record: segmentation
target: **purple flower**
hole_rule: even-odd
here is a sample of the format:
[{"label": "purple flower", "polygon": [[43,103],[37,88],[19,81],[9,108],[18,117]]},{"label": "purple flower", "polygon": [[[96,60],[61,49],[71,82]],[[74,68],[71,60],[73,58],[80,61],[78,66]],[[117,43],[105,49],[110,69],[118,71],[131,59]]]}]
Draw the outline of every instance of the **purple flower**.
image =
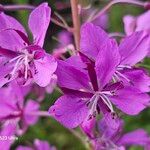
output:
[{"label": "purple flower", "polygon": [[[21,84],[26,85],[34,81],[40,86],[44,87],[48,85],[55,70],[56,70],[57,64],[53,57],[49,54],[46,53],[44,49],[42,49],[46,32],[47,29],[49,24],[50,20],[51,9],[49,8],[47,3],[43,3],[32,11],[29,17],[29,21],[28,22],[30,31],[32,32],[33,40],[32,44],[29,41],[27,35],[23,29],[23,28],[16,20],[9,17],[4,14],[0,14],[1,18],[1,25],[4,21],[5,23],[5,28],[3,25],[2,28],[3,30],[0,31],[0,54],[1,58],[0,63],[1,71],[0,76],[1,80],[0,83],[0,87],[9,82],[15,79]],[[12,24],[17,25],[14,29],[12,25]]]},{"label": "purple flower", "polygon": [[50,146],[48,142],[47,141],[43,141],[38,139],[37,138],[34,142],[33,148],[32,147],[24,146],[20,146],[16,149],[19,150],[35,150],[33,149],[39,150],[55,150],[57,149],[53,146]]},{"label": "purple flower", "polygon": [[[147,73],[143,69],[135,68],[134,66],[145,58],[148,53],[148,49],[150,44],[150,36],[144,32],[143,31],[139,32],[136,32],[131,35],[124,38],[118,47],[116,43],[116,47],[120,56],[119,61],[120,61],[116,67],[116,70],[113,76],[113,80],[116,81],[122,81],[127,85],[133,85],[143,92],[148,92],[150,89],[150,79]],[[109,45],[109,41],[111,40],[107,34],[106,32],[105,32],[100,28],[91,24],[86,24],[82,26],[81,33],[81,52],[83,53],[95,62],[96,59],[98,54],[102,53],[100,57],[105,57],[101,51],[105,51],[102,49],[106,49],[105,47]],[[113,47],[112,50],[113,52]]]},{"label": "purple flower", "polygon": [[[58,67],[56,71],[58,78],[58,84],[61,88],[64,93],[64,95],[58,99],[49,111],[52,116],[61,123],[68,128],[72,128],[76,127],[85,121],[91,119],[97,115],[100,111],[104,114],[109,112],[114,113],[113,104],[119,109],[125,113],[131,115],[135,115],[142,111],[149,103],[149,96],[141,91],[136,87],[129,84],[122,84],[122,82],[116,80],[112,80],[113,77],[117,70],[117,68],[120,64],[122,58],[119,53],[119,49],[116,42],[113,40],[108,38],[107,34],[100,28],[91,24],[87,24],[82,27],[81,35],[84,31],[84,35],[81,36],[81,43],[82,53],[84,49],[85,54],[80,53],[81,58],[83,62],[79,61],[78,62],[71,59],[73,61],[58,61]],[[79,60],[79,56],[75,57]],[[138,60],[134,57],[134,61]],[[119,73],[120,77],[123,74]],[[88,57],[85,55],[86,53]],[[129,60],[131,59],[125,58]]]},{"label": "purple flower", "polygon": [[128,147],[134,145],[142,146],[144,147],[148,144],[149,140],[149,138],[148,134],[145,130],[141,129],[138,129],[134,131],[127,133],[123,134],[123,128],[124,122],[118,118],[110,115],[111,114],[108,114],[103,117],[103,118],[99,123],[99,137],[95,138],[95,144],[96,148],[94,149],[99,150],[100,148],[103,149],[117,149],[121,150],[123,149],[125,150],[127,146]]},{"label": "purple flower", "polygon": [[28,100],[24,105],[24,94],[22,88],[18,85],[13,82],[13,85],[12,83],[7,87],[1,88],[0,91],[0,95],[1,99],[0,104],[0,108],[2,112],[0,115],[0,121],[3,122],[12,122],[17,125],[18,124],[20,129],[16,130],[17,135],[18,134],[20,134],[24,133],[29,125],[32,125],[36,123],[38,119],[38,115],[35,113],[37,113],[39,109],[39,105],[36,101],[30,100]]}]

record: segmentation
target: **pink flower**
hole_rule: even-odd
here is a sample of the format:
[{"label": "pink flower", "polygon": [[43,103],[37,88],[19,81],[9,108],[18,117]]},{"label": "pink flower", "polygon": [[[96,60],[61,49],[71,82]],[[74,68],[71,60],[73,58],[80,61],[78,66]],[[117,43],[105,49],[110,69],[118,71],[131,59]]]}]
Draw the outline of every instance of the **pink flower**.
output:
[{"label": "pink flower", "polygon": [[[29,24],[29,28],[33,36],[33,40],[31,44],[28,39],[27,34],[23,29],[23,28],[17,21],[13,19],[9,17],[4,14],[0,14],[1,18],[1,23],[4,22],[6,23],[5,28],[3,25],[0,34],[0,66],[1,70],[0,71],[0,87],[1,87],[5,84],[15,79],[22,85],[26,85],[32,82],[36,82],[39,86],[43,87],[47,86],[50,82],[52,76],[56,69],[57,65],[56,60],[41,47],[43,47],[46,31],[48,27],[50,20],[51,9],[49,8],[47,3],[43,3],[32,11],[29,17],[28,24]],[[14,25],[15,27],[16,23],[18,28],[11,26]]]}]

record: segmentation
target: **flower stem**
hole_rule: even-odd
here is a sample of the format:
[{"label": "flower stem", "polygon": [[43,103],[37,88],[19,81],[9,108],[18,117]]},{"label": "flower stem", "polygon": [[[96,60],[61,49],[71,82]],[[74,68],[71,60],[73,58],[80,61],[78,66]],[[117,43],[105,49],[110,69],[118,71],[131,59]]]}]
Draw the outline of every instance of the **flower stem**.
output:
[{"label": "flower stem", "polygon": [[33,10],[35,7],[31,5],[0,5],[0,11],[10,11],[23,10]]},{"label": "flower stem", "polygon": [[50,113],[49,115],[48,111],[34,111],[36,112],[31,112],[30,115],[33,115],[41,117],[50,117]]},{"label": "flower stem", "polygon": [[79,50],[80,48],[80,17],[78,13],[78,0],[70,0],[72,13],[73,25],[73,27],[74,31],[73,29],[74,33],[73,31],[74,36],[76,49]]},{"label": "flower stem", "polygon": [[99,11],[90,21],[96,20],[95,19],[102,15],[111,8],[114,4],[123,3],[131,4],[140,6],[144,8],[146,3],[144,2],[143,2],[136,0],[114,0],[110,1],[101,11]]}]

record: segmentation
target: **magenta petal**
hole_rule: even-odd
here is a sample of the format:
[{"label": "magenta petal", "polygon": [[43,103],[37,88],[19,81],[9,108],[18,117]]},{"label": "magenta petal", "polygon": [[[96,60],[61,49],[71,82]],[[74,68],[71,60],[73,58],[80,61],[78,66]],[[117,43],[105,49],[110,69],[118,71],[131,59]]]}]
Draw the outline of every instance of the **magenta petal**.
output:
[{"label": "magenta petal", "polygon": [[80,70],[73,66],[68,63],[67,63],[63,61],[58,61],[58,66],[56,72],[57,77],[58,75],[58,83],[60,87],[62,87],[75,90],[86,91],[91,91],[91,87],[89,82],[89,78],[87,74],[80,69]]},{"label": "magenta petal", "polygon": [[3,128],[0,133],[0,137],[3,138],[3,136],[7,138],[9,138],[14,137],[14,139],[12,140],[8,139],[4,140],[0,140],[0,149],[3,150],[10,150],[11,145],[15,142],[15,137],[16,128],[17,128],[15,123],[8,123],[10,124],[6,123],[3,127]]},{"label": "magenta petal", "polygon": [[98,26],[93,25],[95,24],[89,23],[84,24],[81,28],[81,39],[80,46],[81,52],[85,53],[89,57],[94,59],[98,54],[99,50],[102,49],[103,45],[105,45],[107,41],[109,38],[107,34]]},{"label": "magenta petal", "polygon": [[104,137],[112,140],[115,141],[115,137],[117,137],[117,135],[121,133],[123,128],[123,120],[119,119],[120,118],[115,118],[116,116],[114,117],[111,113],[107,113],[107,115],[106,113],[100,121],[99,120],[98,126],[99,130],[103,135]]},{"label": "magenta petal", "polygon": [[80,57],[81,56],[75,56],[77,55],[73,56],[72,56],[65,60],[65,62],[69,63],[68,64],[77,68],[80,69],[86,68],[86,67],[85,63],[83,63]]},{"label": "magenta petal", "polygon": [[24,109],[24,119],[26,123],[26,124],[31,125],[35,124],[36,123],[38,119],[38,115],[35,113],[38,112],[40,106],[39,105],[36,101],[30,100],[28,100],[26,105]]},{"label": "magenta petal", "polygon": [[145,30],[150,31],[150,23],[149,25],[150,19],[150,10],[147,11],[141,15],[137,18],[137,26],[136,31],[138,31]]},{"label": "magenta petal", "polygon": [[5,14],[6,13],[0,13],[0,21],[1,19],[0,24],[0,30],[9,29],[9,28],[18,30],[22,32],[26,35],[27,35],[27,34],[23,26],[14,18]]},{"label": "magenta petal", "polygon": [[36,70],[36,74],[35,72],[33,79],[34,77],[34,80],[38,85],[42,87],[46,87],[50,82],[53,74],[55,71],[57,66],[57,62],[55,60],[52,56],[47,54],[48,55],[43,56],[45,57],[34,61],[35,68]]},{"label": "magenta petal", "polygon": [[87,120],[86,118],[83,123],[81,125],[82,130],[91,138],[94,136],[93,131],[96,124],[96,118],[94,118]]},{"label": "magenta petal", "polygon": [[88,112],[88,109],[84,101],[81,99],[74,96],[72,96],[64,95],[57,100],[54,105],[50,107],[49,112],[51,116],[52,116],[58,121],[66,127],[69,128],[74,128],[81,124],[87,116]]},{"label": "magenta petal", "polygon": [[133,65],[139,62],[140,61],[144,60],[143,59],[148,53],[150,42],[150,36],[144,32],[142,31],[138,32],[136,32],[132,34],[132,35],[125,38],[124,39],[119,46],[119,50],[121,57],[121,64],[129,65]]},{"label": "magenta petal", "polygon": [[128,35],[132,34],[135,30],[136,26],[136,18],[132,16],[128,15],[123,17],[124,27],[125,33]]},{"label": "magenta petal", "polygon": [[113,75],[116,70],[116,68],[120,61],[120,57],[118,49],[117,44],[114,40],[108,40],[106,44],[101,47],[101,48],[96,59],[95,67],[97,75],[97,76],[99,83],[99,87],[101,88],[105,86],[111,79]]},{"label": "magenta petal", "polygon": [[142,92],[132,87],[126,87],[123,89],[118,90],[114,96],[110,98],[113,104],[116,105],[117,108],[121,110],[125,113],[129,115],[135,115],[139,114],[142,110],[146,108],[147,105],[149,105],[150,98],[147,94],[143,93],[140,93]]},{"label": "magenta petal", "polygon": [[149,141],[148,133],[144,130],[142,129],[137,129],[137,130],[124,134],[120,140],[119,138],[118,144],[121,145],[125,145],[127,146],[132,145],[136,145],[145,146]]},{"label": "magenta petal", "polygon": [[21,52],[22,50],[25,46],[25,44],[24,46],[25,42],[15,30],[9,29],[11,30],[4,30],[0,31],[0,47],[11,50]]},{"label": "magenta petal", "polygon": [[40,5],[32,11],[29,17],[29,22],[28,20],[29,27],[33,35],[34,44],[36,44],[42,47],[44,43],[44,40],[48,26],[50,21],[51,11],[50,6],[49,8],[48,3],[43,3]]},{"label": "magenta petal", "polygon": [[122,72],[124,76],[125,75],[131,82],[132,83],[127,82],[127,81],[122,79],[124,83],[124,84],[128,85],[131,84],[136,88],[140,90],[142,92],[149,92],[150,90],[150,78],[147,73],[143,71],[145,70],[135,69],[128,69],[130,70],[125,70]]}]

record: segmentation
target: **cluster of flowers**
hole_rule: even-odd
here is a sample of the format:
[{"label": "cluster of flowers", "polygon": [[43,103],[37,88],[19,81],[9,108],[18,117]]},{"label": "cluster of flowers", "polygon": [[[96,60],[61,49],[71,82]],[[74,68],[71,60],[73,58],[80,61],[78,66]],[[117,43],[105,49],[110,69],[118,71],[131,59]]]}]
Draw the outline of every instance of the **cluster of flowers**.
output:
[{"label": "cluster of flowers", "polygon": [[[150,78],[147,71],[139,65],[144,58],[150,55],[150,25],[148,24],[150,20],[150,11],[138,17],[126,16],[124,18],[125,29],[126,35],[118,42],[99,26],[104,22],[100,19],[92,23],[84,23],[81,28],[80,50],[68,58],[64,59],[63,53],[71,49],[74,53],[75,49],[72,43],[71,34],[64,31],[60,34],[61,43],[51,56],[43,48],[46,31],[49,25],[50,20],[51,10],[47,3],[43,3],[32,11],[29,17],[28,25],[34,39],[30,42],[26,31],[18,21],[2,12],[0,14],[0,98],[0,121],[2,125],[0,132],[1,135],[8,136],[14,135],[19,136],[25,133],[30,125],[36,124],[39,116],[51,116],[67,128],[75,128],[79,126],[88,138],[95,150],[124,150],[126,146],[135,145],[143,146],[146,150],[150,149],[150,138],[147,132],[142,129],[138,129],[129,133],[123,134],[123,129],[124,123],[118,112],[128,115],[138,115],[141,111],[150,106],[150,98],[148,94],[150,90]],[[45,93],[51,93],[56,85],[56,81],[63,94],[50,108],[48,112],[40,111],[40,104],[44,97]],[[56,149],[52,147],[46,142],[36,139],[32,147],[20,146],[16,150],[32,149],[41,150],[41,149],[50,150]],[[0,149],[5,150],[9,150],[14,140],[8,141],[0,141],[1,145]],[[25,99],[31,91],[35,94],[37,101],[30,99]],[[107,16],[103,16],[106,24],[107,20]]]}]

